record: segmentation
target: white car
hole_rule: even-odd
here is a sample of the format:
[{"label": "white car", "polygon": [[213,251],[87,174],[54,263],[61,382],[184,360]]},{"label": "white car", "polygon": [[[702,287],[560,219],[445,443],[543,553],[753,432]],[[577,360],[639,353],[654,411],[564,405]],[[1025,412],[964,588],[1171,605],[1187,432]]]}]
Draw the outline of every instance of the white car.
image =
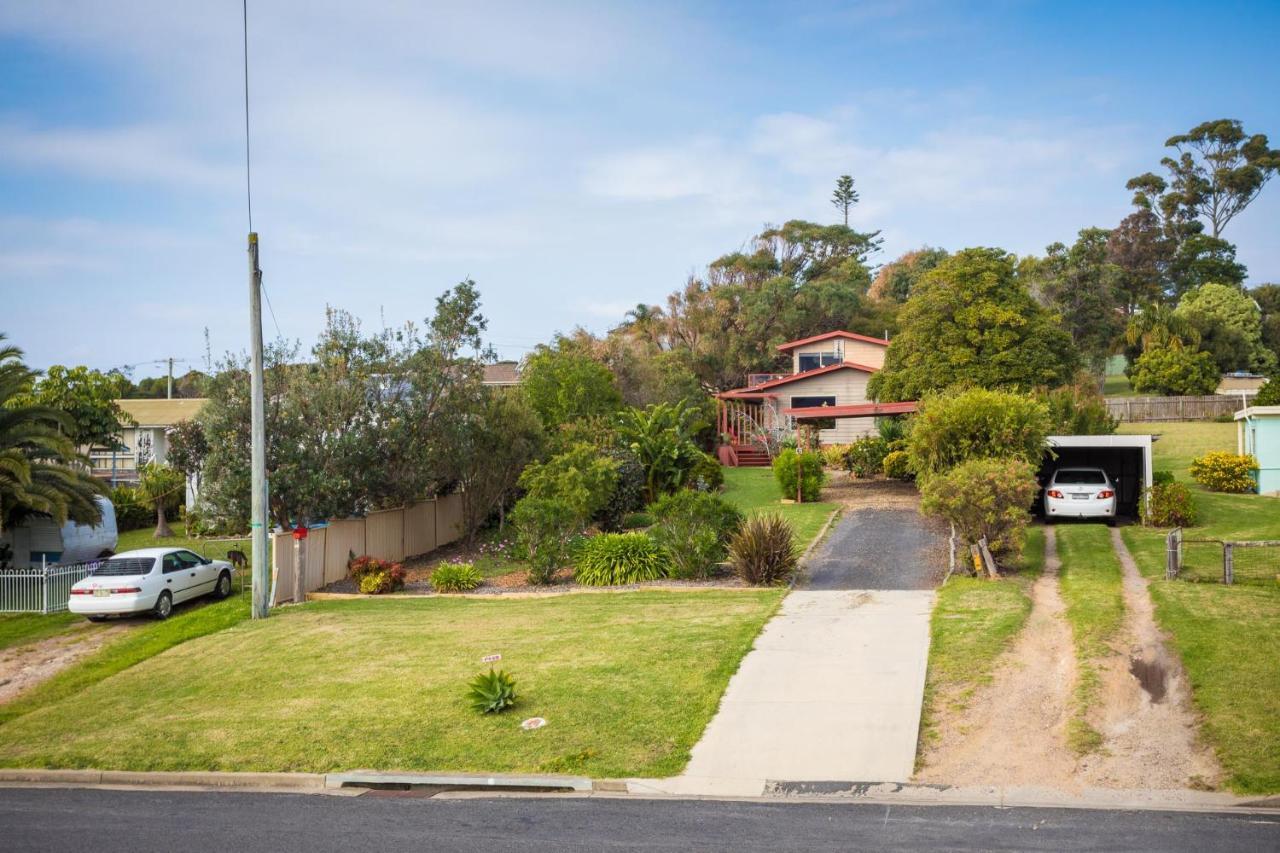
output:
[{"label": "white car", "polygon": [[1044,512],[1046,520],[1050,522],[1059,518],[1102,519],[1113,524],[1116,514],[1116,489],[1104,470],[1097,468],[1061,468],[1056,470],[1045,487],[1044,500]]},{"label": "white car", "polygon": [[93,572],[72,587],[68,605],[70,612],[84,615],[94,622],[110,616],[149,612],[159,619],[166,619],[171,613],[175,604],[208,594],[223,598],[231,594],[233,569],[230,563],[207,559],[183,548],[150,548],[123,552],[103,561]]}]

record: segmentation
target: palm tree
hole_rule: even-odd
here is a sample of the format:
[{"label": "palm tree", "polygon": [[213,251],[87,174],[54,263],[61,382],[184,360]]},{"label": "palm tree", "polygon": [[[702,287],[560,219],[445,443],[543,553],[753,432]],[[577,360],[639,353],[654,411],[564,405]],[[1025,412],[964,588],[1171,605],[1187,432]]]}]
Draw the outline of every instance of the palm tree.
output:
[{"label": "palm tree", "polygon": [[1200,337],[1199,331],[1172,307],[1160,304],[1152,304],[1132,316],[1125,331],[1125,342],[1131,347],[1137,347],[1140,343],[1143,351],[1153,347],[1165,347],[1178,351],[1185,346],[1193,348],[1199,347]]},{"label": "palm tree", "polygon": [[89,476],[86,463],[67,434],[72,425],[65,414],[48,406],[29,404],[23,399],[37,374],[22,362],[22,350],[2,343],[6,337],[0,333],[0,528],[13,525],[33,513],[50,515],[60,524],[70,520],[92,524],[101,521],[100,510],[93,498],[106,492],[105,485]]}]

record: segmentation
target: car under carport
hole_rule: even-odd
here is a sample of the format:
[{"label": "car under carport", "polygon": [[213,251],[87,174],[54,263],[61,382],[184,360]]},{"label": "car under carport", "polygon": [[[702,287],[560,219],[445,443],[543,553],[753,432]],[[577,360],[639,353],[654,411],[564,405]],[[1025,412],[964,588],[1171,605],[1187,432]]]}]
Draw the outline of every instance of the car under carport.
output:
[{"label": "car under carport", "polygon": [[[1139,517],[1139,505],[1153,481],[1152,447],[1155,436],[1146,435],[1055,435],[1048,438],[1049,449],[1045,453],[1038,478],[1043,485],[1056,469],[1069,467],[1102,468],[1117,488],[1117,516],[1135,518]],[[1041,511],[1043,501],[1037,500],[1037,512]]]}]

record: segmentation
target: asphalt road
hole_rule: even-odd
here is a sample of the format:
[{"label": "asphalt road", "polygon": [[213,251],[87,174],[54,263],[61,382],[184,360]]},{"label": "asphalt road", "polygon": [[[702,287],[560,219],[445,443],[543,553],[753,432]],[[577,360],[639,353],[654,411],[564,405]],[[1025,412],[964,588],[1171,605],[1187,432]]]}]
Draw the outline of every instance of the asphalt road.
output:
[{"label": "asphalt road", "polygon": [[936,523],[923,517],[913,509],[891,508],[861,508],[845,514],[805,563],[807,577],[801,585],[810,590],[897,590],[932,589],[939,583],[946,567],[946,537]]},{"label": "asphalt road", "polygon": [[92,850],[101,853],[233,851],[237,853],[287,853],[429,851],[644,851],[1056,850],[1157,851],[1280,850],[1280,816],[953,807],[911,807],[840,803],[778,803],[590,798],[423,799],[368,795],[346,798],[319,795],[0,788],[0,848],[7,852]]}]

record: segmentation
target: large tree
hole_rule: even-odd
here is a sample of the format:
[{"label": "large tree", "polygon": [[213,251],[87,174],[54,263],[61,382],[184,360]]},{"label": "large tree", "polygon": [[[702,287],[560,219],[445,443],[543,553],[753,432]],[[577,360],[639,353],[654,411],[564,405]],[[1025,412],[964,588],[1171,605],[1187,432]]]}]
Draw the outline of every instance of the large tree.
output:
[{"label": "large tree", "polygon": [[948,252],[944,249],[925,246],[921,249],[909,251],[898,258],[880,267],[868,293],[874,299],[891,299],[904,303],[910,296],[919,280],[927,273],[948,257]]},{"label": "large tree", "polygon": [[128,422],[128,418],[115,401],[124,396],[130,387],[129,379],[116,372],[105,373],[82,366],[68,367],[54,364],[32,385],[23,399],[34,404],[48,406],[66,414],[64,430],[77,447],[103,447],[109,449],[118,446],[121,424]]},{"label": "large tree", "polygon": [[1125,326],[1121,300],[1121,285],[1124,275],[1119,267],[1109,262],[1107,248],[1110,234],[1106,229],[1088,228],[1080,231],[1076,242],[1069,247],[1059,242],[1048,246],[1044,259],[1026,258],[1020,263],[1019,272],[1033,292],[1049,307],[1057,312],[1084,360],[1093,372],[1101,374],[1106,361]]},{"label": "large tree", "polygon": [[1159,301],[1164,295],[1170,267],[1176,247],[1160,226],[1159,218],[1149,209],[1139,209],[1127,216],[1109,233],[1106,246],[1106,260],[1117,267],[1121,273],[1115,287],[1126,316],[1132,316],[1144,305]]},{"label": "large tree", "polygon": [[1249,292],[1260,308],[1262,316],[1262,341],[1280,360],[1280,284],[1269,283],[1254,287]]},{"label": "large tree", "polygon": [[859,195],[854,186],[854,179],[849,175],[843,175],[838,178],[836,186],[832,196],[832,203],[842,214],[843,225],[847,227],[849,223],[849,211],[859,200]]},{"label": "large tree", "polygon": [[607,367],[568,338],[561,336],[551,346],[543,345],[527,357],[521,369],[521,383],[529,404],[550,434],[567,425],[593,418],[610,417],[622,407],[622,397],[613,374]]},{"label": "large tree", "polygon": [[1175,313],[1198,331],[1203,349],[1212,354],[1219,370],[1223,372],[1246,370],[1267,375],[1276,368],[1276,357],[1262,342],[1262,313],[1252,297],[1233,286],[1210,283],[1189,292],[1180,300]]},{"label": "large tree", "polygon": [[926,275],[901,311],[900,330],[888,350],[884,369],[872,377],[868,391],[879,401],[916,400],[923,394],[961,383],[987,388],[1029,389],[1041,386],[1055,387],[1071,380],[1080,360],[1069,335],[1055,315],[1038,305],[1016,274],[1014,256],[998,248],[972,248],[957,253]]},{"label": "large tree", "polygon": [[32,402],[31,388],[38,374],[23,363],[21,349],[4,344],[5,337],[0,333],[0,528],[8,527],[33,514],[49,514],[60,524],[69,520],[93,525],[102,519],[94,498],[105,491],[103,484],[90,476],[71,436],[76,428],[70,414],[51,406]]}]

